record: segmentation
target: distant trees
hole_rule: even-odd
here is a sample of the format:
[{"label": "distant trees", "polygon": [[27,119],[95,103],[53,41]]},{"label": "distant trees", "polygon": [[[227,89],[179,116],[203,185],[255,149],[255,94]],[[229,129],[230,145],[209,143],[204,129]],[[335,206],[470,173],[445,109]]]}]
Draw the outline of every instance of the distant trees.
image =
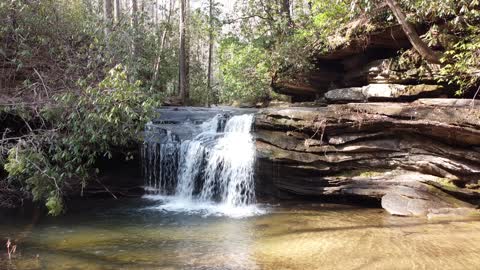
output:
[{"label": "distant trees", "polygon": [[[191,103],[209,105],[215,102],[213,97],[215,84],[216,60],[215,49],[221,28],[220,5],[214,0],[203,0],[192,3],[188,0],[83,0],[86,4],[101,9],[101,17],[104,29],[104,34],[108,41],[104,46],[109,47],[109,57],[114,63],[125,63],[131,76],[141,76],[147,83],[150,90],[155,90],[169,96],[176,96],[175,100],[185,104]],[[120,54],[120,46],[123,51]]]}]

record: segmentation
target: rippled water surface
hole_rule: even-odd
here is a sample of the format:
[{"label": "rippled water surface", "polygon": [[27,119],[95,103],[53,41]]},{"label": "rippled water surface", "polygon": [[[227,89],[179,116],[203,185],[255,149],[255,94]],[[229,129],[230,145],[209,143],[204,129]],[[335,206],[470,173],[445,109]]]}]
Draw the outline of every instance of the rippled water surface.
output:
[{"label": "rippled water surface", "polygon": [[111,201],[92,201],[71,207],[67,215],[59,218],[42,218],[32,223],[31,217],[25,218],[0,216],[0,240],[5,241],[9,236],[18,244],[18,251],[11,260],[7,258],[3,242],[0,254],[0,269],[165,269],[476,269],[480,269],[480,220],[465,219],[445,220],[433,220],[393,217],[378,209],[316,204],[260,206],[266,214],[238,219],[213,215],[206,216],[200,212],[190,213],[169,211],[159,206],[161,202],[143,199]]}]

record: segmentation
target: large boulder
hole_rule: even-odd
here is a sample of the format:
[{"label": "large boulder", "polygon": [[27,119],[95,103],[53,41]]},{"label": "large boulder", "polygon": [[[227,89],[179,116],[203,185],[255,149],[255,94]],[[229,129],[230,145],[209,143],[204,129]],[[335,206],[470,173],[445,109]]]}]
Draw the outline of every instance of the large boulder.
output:
[{"label": "large boulder", "polygon": [[350,199],[381,202],[385,209],[394,215],[430,215],[444,209],[471,208],[480,202],[479,180],[480,176],[480,116],[478,107],[435,107],[423,105],[392,103],[365,103],[363,104],[333,105],[321,108],[292,108],[263,110],[256,118],[255,125],[257,144],[257,187],[260,194],[276,197],[290,197],[303,196],[325,198]]}]

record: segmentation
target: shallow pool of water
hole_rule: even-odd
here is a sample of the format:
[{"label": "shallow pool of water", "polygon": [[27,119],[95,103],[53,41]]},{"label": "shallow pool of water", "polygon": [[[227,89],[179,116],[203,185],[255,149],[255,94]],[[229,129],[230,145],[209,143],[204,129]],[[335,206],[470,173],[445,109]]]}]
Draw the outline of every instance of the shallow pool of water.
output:
[{"label": "shallow pool of water", "polygon": [[[0,239],[3,243],[0,252],[0,269],[73,269],[255,269],[458,269],[480,269],[480,219],[432,220],[388,216],[383,210],[313,203],[260,206],[264,214],[239,219],[215,215],[189,214],[179,211],[169,211],[161,207],[162,202],[143,199],[111,201],[92,201],[73,204],[67,215],[55,218],[44,217],[32,223],[31,217],[15,218],[8,216],[0,216]],[[18,246],[17,252],[12,259],[8,259],[4,245],[7,238],[12,238]]]}]

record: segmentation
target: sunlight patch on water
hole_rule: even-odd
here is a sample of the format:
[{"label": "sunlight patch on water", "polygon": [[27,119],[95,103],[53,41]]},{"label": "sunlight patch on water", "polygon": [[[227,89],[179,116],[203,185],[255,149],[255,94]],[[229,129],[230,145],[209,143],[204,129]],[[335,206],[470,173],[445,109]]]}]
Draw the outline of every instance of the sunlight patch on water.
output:
[{"label": "sunlight patch on water", "polygon": [[213,216],[224,216],[238,219],[267,214],[268,211],[264,208],[254,204],[238,206],[233,206],[227,203],[217,203],[210,201],[205,201],[177,196],[153,195],[144,195],[143,198],[149,200],[159,202],[160,204],[144,208],[150,210],[156,210],[170,212],[179,212],[191,215],[200,215],[204,217]]}]

